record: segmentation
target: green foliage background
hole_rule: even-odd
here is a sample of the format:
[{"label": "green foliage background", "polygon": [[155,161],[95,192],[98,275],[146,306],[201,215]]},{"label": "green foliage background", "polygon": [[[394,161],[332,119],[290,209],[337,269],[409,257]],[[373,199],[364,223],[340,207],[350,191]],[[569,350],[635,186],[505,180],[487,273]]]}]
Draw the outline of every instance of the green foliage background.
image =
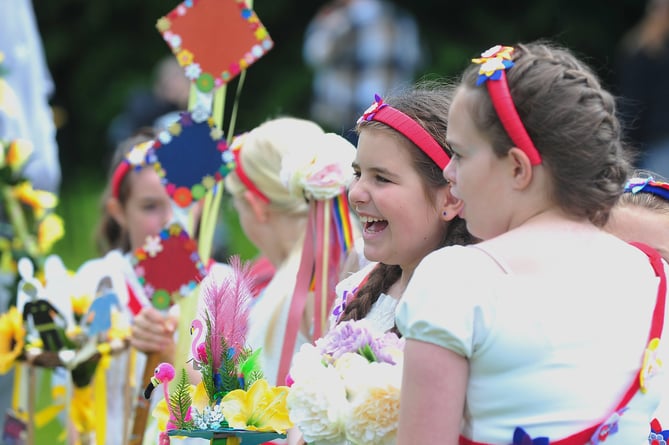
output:
[{"label": "green foliage background", "polygon": [[[155,28],[156,20],[174,8],[179,2],[160,0],[116,0],[112,1],[68,0],[35,0],[34,5],[50,68],[56,84],[56,94],[51,103],[65,112],[66,119],[58,134],[61,161],[64,175],[59,213],[66,218],[67,237],[55,247],[69,267],[75,267],[84,260],[95,255],[92,239],[94,226],[99,216],[98,202],[106,176],[109,148],[106,137],[107,125],[121,109],[133,88],[150,86],[154,64],[170,51]],[[396,0],[399,5],[412,12],[417,19],[430,57],[422,76],[454,76],[467,64],[469,59],[494,44],[548,38],[569,46],[587,60],[599,72],[605,84],[615,90],[616,49],[621,36],[643,15],[643,0],[521,0],[505,2],[487,0],[451,2],[424,0]],[[247,130],[268,118],[281,113],[307,118],[311,73],[301,60],[302,38],[308,21],[325,2],[289,0],[255,0],[254,9],[274,40],[276,47],[249,69],[241,100],[236,130]],[[250,257],[256,252],[241,233],[229,205],[222,218],[227,225],[231,240],[230,253],[241,253],[242,257]],[[225,38],[212,35],[212,45],[225,45]]]}]

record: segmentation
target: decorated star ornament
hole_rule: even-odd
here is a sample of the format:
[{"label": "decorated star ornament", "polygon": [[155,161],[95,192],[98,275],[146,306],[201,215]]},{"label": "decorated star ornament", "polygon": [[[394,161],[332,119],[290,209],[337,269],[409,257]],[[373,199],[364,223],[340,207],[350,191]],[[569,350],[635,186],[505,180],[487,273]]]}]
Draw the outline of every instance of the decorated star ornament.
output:
[{"label": "decorated star ornament", "polygon": [[273,47],[273,42],[266,29],[252,9],[242,0],[186,0],[156,22],[156,27],[184,70],[187,77],[193,81],[200,92],[207,93],[229,82],[254,63]]},{"label": "decorated star ornament", "polygon": [[499,80],[501,77],[503,72],[515,65],[511,59],[514,49],[509,46],[496,45],[481,54],[481,57],[472,59],[472,62],[480,65],[479,72],[479,76],[477,80],[477,85],[481,85],[488,80]]},{"label": "decorated star ornament", "polygon": [[184,112],[178,121],[172,124],[168,129],[161,132],[154,144],[155,152],[155,168],[162,180],[167,192],[178,207],[185,208],[199,200],[231,171],[234,167],[234,163],[222,131],[214,125],[213,119],[206,114],[198,115],[197,109],[192,112]]},{"label": "decorated star ornament", "polygon": [[133,253],[132,263],[139,281],[154,307],[161,310],[166,310],[178,300],[189,295],[206,275],[206,269],[197,252],[197,244],[179,224],[172,224],[160,232],[159,236],[148,236],[144,245]]}]

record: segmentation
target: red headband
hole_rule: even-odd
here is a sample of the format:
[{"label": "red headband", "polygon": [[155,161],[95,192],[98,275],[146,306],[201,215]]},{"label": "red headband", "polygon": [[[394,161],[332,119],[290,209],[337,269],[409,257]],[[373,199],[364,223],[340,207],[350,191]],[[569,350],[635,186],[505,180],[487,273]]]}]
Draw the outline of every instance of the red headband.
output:
[{"label": "red headband", "polygon": [[375,121],[383,123],[396,130],[409,139],[434,161],[433,162],[443,170],[450,160],[443,148],[426,130],[413,119],[408,116],[404,113],[384,103],[382,98],[375,94],[375,101],[364,113],[358,120],[358,123],[365,121]]},{"label": "red headband", "polygon": [[235,162],[235,166],[234,170],[240,180],[247,188],[264,202],[269,204],[270,199],[263,193],[259,190],[246,174],[242,168],[241,159],[241,149],[245,138],[248,133],[244,133],[235,137],[231,147]]},{"label": "red headband", "polygon": [[124,158],[114,171],[111,178],[111,193],[114,198],[119,198],[120,186],[123,179],[131,169],[131,167],[140,168],[148,165],[152,162],[148,159],[149,151],[153,146],[155,141],[151,140],[149,141],[141,142],[132,147],[128,153],[126,153]]},{"label": "red headband", "polygon": [[497,45],[481,54],[481,58],[472,59],[472,62],[480,65],[477,86],[486,83],[489,94],[497,115],[510,138],[516,146],[526,153],[532,165],[539,165],[542,161],[541,157],[528,134],[519,116],[510,94],[505,72],[515,64],[511,59],[513,47]]}]

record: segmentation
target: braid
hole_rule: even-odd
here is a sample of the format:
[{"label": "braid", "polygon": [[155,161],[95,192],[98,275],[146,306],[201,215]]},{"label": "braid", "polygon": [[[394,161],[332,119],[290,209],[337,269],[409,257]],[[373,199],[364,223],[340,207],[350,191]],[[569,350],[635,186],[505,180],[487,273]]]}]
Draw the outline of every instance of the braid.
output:
[{"label": "braid", "polygon": [[[567,49],[545,42],[516,45],[514,53],[514,67],[506,72],[509,88],[519,115],[529,135],[551,173],[553,182],[551,193],[555,203],[568,213],[578,218],[586,218],[600,227],[607,221],[610,209],[618,199],[630,169],[629,155],[623,143],[621,126],[617,117],[614,97],[602,87],[594,71]],[[477,128],[487,133],[498,156],[503,157],[513,145],[500,122],[485,88],[477,88],[478,66],[471,65],[463,75],[464,84],[480,95],[474,112]]]},{"label": "braid", "polygon": [[387,292],[391,285],[395,283],[400,278],[402,270],[399,265],[388,265],[380,262],[370,273],[366,282],[357,291],[354,299],[347,304],[341,317],[340,321],[351,320],[359,320],[365,318],[373,305],[378,299],[381,293]]}]

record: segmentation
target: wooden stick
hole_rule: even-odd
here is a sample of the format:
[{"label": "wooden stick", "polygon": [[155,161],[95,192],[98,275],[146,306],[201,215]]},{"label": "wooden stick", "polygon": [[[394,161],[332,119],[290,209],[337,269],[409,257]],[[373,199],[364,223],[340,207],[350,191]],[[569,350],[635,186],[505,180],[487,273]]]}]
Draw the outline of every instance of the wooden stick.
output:
[{"label": "wooden stick", "polygon": [[139,393],[136,400],[133,428],[131,434],[129,441],[129,445],[142,445],[144,434],[146,428],[150,406],[150,400],[144,399],[144,388],[154,374],[154,370],[161,361],[161,355],[158,351],[153,353],[147,354],[147,358],[142,379],[139,383],[137,387]]},{"label": "wooden stick", "polygon": [[36,394],[36,370],[32,363],[28,363],[28,395],[27,406],[28,410],[27,433],[27,443],[31,445],[35,444],[35,424]]},{"label": "wooden stick", "polygon": [[123,391],[123,428],[121,442],[122,445],[128,445],[128,442],[130,430],[130,413],[133,407],[132,401],[133,397],[137,390],[138,386],[135,381],[135,372],[136,360],[135,360],[137,352],[134,348],[129,348],[126,354],[126,382],[128,382]]}]

